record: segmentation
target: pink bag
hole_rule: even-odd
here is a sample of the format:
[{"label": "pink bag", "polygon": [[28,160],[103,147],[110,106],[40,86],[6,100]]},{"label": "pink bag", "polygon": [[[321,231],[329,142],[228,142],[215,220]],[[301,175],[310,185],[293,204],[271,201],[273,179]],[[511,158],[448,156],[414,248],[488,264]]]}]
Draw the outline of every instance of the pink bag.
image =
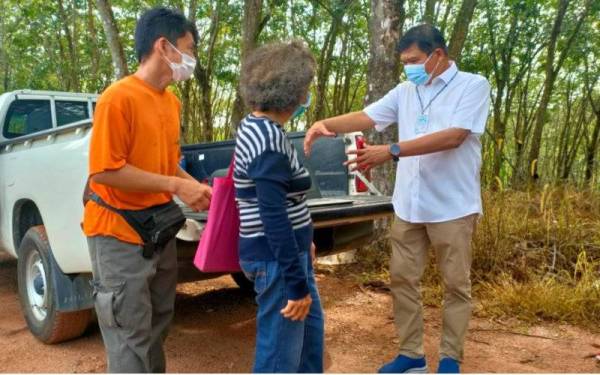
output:
[{"label": "pink bag", "polygon": [[211,203],[209,208],[207,222],[201,237],[194,261],[194,265],[203,272],[237,272],[241,270],[239,263],[239,232],[240,220],[239,213],[235,199],[235,190],[233,178],[234,161],[232,161],[226,177],[214,178]]}]

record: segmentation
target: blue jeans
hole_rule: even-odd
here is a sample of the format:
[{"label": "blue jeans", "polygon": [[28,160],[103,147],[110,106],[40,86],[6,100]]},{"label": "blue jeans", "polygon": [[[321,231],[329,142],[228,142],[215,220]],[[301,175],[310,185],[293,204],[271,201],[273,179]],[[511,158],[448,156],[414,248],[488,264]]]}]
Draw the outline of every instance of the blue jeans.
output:
[{"label": "blue jeans", "polygon": [[323,373],[324,318],[320,299],[316,285],[312,263],[309,253],[305,252],[300,255],[301,262],[305,266],[312,303],[309,314],[304,321],[293,321],[284,317],[280,312],[287,304],[283,274],[277,261],[240,261],[242,269],[248,278],[254,282],[258,307],[257,318],[257,331],[254,373]]}]

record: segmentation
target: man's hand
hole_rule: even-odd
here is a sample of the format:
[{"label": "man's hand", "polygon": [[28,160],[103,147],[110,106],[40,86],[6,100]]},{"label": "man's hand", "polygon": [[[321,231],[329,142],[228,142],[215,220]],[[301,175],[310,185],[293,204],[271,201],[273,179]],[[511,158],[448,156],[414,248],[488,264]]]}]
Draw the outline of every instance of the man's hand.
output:
[{"label": "man's hand", "polygon": [[358,150],[353,150],[346,153],[349,155],[357,155],[354,159],[349,160],[343,164],[351,167],[351,171],[359,170],[365,172],[388,161],[393,159],[393,158],[389,151],[389,146],[385,145],[378,145],[374,146],[366,145],[366,147]]},{"label": "man's hand", "polygon": [[309,293],[305,297],[299,300],[289,300],[286,307],[280,311],[283,316],[293,321],[303,321],[309,313],[312,300]]},{"label": "man's hand", "polygon": [[329,131],[323,121],[316,121],[310,128],[307,132],[305,136],[304,145],[304,151],[306,156],[310,156],[311,151],[313,143],[319,138],[323,136],[331,137],[335,137],[336,133]]},{"label": "man's hand", "polygon": [[311,257],[311,260],[313,264],[314,265],[316,261],[316,246],[313,241],[313,243],[311,243],[310,253]]},{"label": "man's hand", "polygon": [[174,177],[172,180],[172,187],[171,191],[182,201],[196,212],[208,209],[212,196],[212,189],[208,185],[182,178]]}]

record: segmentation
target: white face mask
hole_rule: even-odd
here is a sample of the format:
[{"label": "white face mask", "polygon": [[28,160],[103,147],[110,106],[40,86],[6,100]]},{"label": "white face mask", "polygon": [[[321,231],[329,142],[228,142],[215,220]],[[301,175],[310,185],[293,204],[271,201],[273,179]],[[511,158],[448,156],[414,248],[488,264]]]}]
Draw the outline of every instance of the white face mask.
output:
[{"label": "white face mask", "polygon": [[164,57],[168,63],[173,72],[173,81],[183,81],[189,79],[193,75],[197,61],[192,57],[186,54],[179,51],[173,44],[169,42],[170,45],[180,54],[182,58],[181,63],[176,63],[169,60],[168,58]]}]

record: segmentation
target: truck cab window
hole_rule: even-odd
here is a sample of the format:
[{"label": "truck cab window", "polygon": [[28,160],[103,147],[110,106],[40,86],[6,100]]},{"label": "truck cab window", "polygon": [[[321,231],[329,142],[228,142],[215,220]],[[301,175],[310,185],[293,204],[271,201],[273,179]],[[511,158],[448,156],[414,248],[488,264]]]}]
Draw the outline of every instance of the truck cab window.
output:
[{"label": "truck cab window", "polygon": [[3,128],[3,136],[8,139],[15,138],[50,129],[52,128],[52,120],[50,104],[50,100],[15,100],[10,106],[7,112]]},{"label": "truck cab window", "polygon": [[59,101],[55,101],[55,105],[57,120],[57,126],[61,126],[69,124],[80,121],[89,119],[90,117],[88,109],[88,102],[78,101]]}]

